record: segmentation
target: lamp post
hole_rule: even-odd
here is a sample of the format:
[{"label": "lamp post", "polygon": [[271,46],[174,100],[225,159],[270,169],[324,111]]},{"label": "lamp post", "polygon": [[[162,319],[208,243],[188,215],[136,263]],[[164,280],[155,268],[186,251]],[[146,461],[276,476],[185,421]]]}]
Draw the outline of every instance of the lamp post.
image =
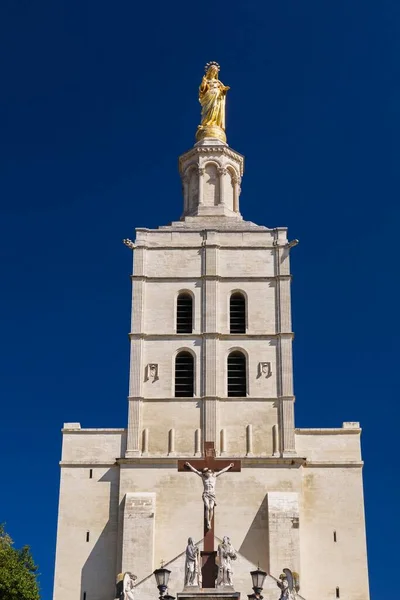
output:
[{"label": "lamp post", "polygon": [[154,574],[159,592],[159,596],[160,600],[175,600],[175,598],[166,593],[168,588],[168,583],[171,571],[161,566],[160,568],[155,570]]},{"label": "lamp post", "polygon": [[248,596],[248,600],[263,600],[263,596],[261,594],[267,573],[258,567],[256,570],[249,572],[252,578],[253,588],[254,593],[249,595]]}]

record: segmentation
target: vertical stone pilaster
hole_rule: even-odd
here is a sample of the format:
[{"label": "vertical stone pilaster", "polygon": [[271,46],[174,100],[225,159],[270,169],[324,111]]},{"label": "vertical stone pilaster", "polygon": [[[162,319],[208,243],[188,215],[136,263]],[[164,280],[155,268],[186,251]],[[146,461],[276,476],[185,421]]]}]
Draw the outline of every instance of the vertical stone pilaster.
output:
[{"label": "vertical stone pilaster", "polygon": [[276,331],[278,335],[277,346],[277,382],[278,396],[281,400],[279,413],[279,425],[280,451],[285,455],[295,454],[294,415],[293,376],[292,349],[291,312],[289,251],[286,247],[275,246],[276,295]]},{"label": "vertical stone pilaster", "polygon": [[200,456],[201,454],[201,444],[202,438],[201,433],[201,429],[196,429],[195,432],[195,456]]},{"label": "vertical stone pilaster", "polygon": [[141,454],[140,439],[141,406],[141,399],[137,398],[133,398],[129,397],[128,414],[127,446],[125,457],[127,458],[137,456]]},{"label": "vertical stone pilaster", "polygon": [[[141,455],[141,406],[143,371],[143,339],[140,337],[131,337],[130,373],[129,382],[129,397],[127,441],[126,457]],[[134,253],[133,269],[134,273],[132,295],[132,304],[131,331],[134,336],[140,336],[144,330],[145,280],[146,252],[146,248],[141,246],[136,246]]]},{"label": "vertical stone pilaster", "polygon": [[186,174],[182,176],[182,188],[184,199],[184,212],[186,213],[188,212],[190,208],[189,203],[189,173],[184,173]]},{"label": "vertical stone pilaster", "polygon": [[134,564],[134,571],[140,581],[154,570],[154,549],[155,527],[156,493],[147,492],[140,493],[126,493],[123,517],[122,569],[122,572],[131,571]]},{"label": "vertical stone pilaster", "polygon": [[215,243],[216,232],[209,231],[205,240],[203,250],[203,266],[202,271],[204,276],[203,281],[203,325],[202,329],[203,337],[203,415],[204,441],[213,442],[217,448],[219,444],[217,433],[217,377],[219,372],[218,367],[218,341],[217,337],[218,325],[218,282],[216,277],[218,270],[218,247]]},{"label": "vertical stone pilaster", "polygon": [[134,262],[133,267],[134,275],[132,291],[132,304],[131,327],[131,332],[139,333],[143,333],[144,323],[145,288],[145,281],[146,251],[145,247],[138,246],[134,251]]},{"label": "vertical stone pilaster", "polygon": [[299,524],[299,505],[298,494],[294,492],[268,492],[267,496],[268,516],[268,537],[269,549],[268,554],[269,558],[268,573],[277,578],[282,571],[282,565],[285,564],[293,571],[299,571],[300,565],[300,547]]},{"label": "vertical stone pilaster", "polygon": [[202,270],[205,277],[204,282],[204,289],[203,304],[204,324],[203,329],[204,333],[216,333],[218,326],[217,317],[218,319],[218,283],[217,279],[218,267],[218,252],[219,250],[217,245],[209,245],[215,236],[215,232],[208,232],[203,251],[203,266]]},{"label": "vertical stone pilaster", "polygon": [[133,262],[133,274],[137,276],[144,276],[145,272],[146,246],[137,245],[134,251]]},{"label": "vertical stone pilaster", "polygon": [[248,424],[246,428],[246,455],[249,456],[253,456],[253,428],[251,424]]},{"label": "vertical stone pilaster", "polygon": [[292,334],[281,334],[279,342],[280,343],[281,373],[281,396],[285,397],[289,396],[293,396],[293,373],[292,350]]},{"label": "vertical stone pilaster", "polygon": [[280,447],[279,432],[279,428],[277,424],[275,424],[272,429],[273,443],[273,456],[277,457],[280,456]]},{"label": "vertical stone pilaster", "polygon": [[204,203],[204,179],[205,169],[202,167],[198,167],[199,184],[198,188],[199,198],[199,202],[198,200],[199,205],[203,205]]},{"label": "vertical stone pilaster", "polygon": [[142,388],[143,358],[143,340],[139,338],[131,339],[131,357],[130,361],[131,365],[130,371],[129,394],[128,428],[127,435],[127,444],[126,457],[139,455],[141,451],[140,442],[141,418]]},{"label": "vertical stone pilaster", "polygon": [[144,314],[145,292],[145,279],[137,279],[135,278],[133,282],[132,297],[132,309],[131,328],[131,332],[138,333],[142,333],[144,328]]},{"label": "vertical stone pilaster", "polygon": [[148,455],[149,443],[149,430],[148,428],[144,428],[142,434],[142,456],[146,456]]},{"label": "vertical stone pilaster", "polygon": [[170,429],[168,433],[168,454],[169,456],[173,456],[176,454],[175,449],[175,429]]},{"label": "vertical stone pilaster", "polygon": [[281,274],[281,278],[278,282],[280,289],[280,307],[281,311],[280,318],[280,328],[282,333],[292,333],[291,310],[291,280],[290,276],[282,276]]},{"label": "vertical stone pilaster", "polygon": [[129,398],[136,398],[142,396],[142,381],[143,367],[142,363],[143,349],[143,340],[139,337],[134,337],[131,341],[130,369],[129,388]]},{"label": "vertical stone pilaster", "polygon": [[226,454],[226,429],[221,429],[220,432],[220,454],[222,455]]},{"label": "vertical stone pilaster", "polygon": [[219,200],[220,204],[224,205],[225,203],[225,186],[226,184],[225,177],[227,174],[227,169],[224,167],[220,167],[218,168],[219,180],[219,191],[220,195]]},{"label": "vertical stone pilaster", "polygon": [[241,177],[234,176],[232,180],[234,186],[233,203],[233,209],[235,213],[240,213],[239,206],[240,187],[241,181]]},{"label": "vertical stone pilaster", "polygon": [[215,398],[204,398],[203,402],[204,412],[204,417],[203,421],[204,427],[204,442],[214,442],[216,448],[218,447],[217,432],[217,402]]},{"label": "vertical stone pilaster", "polygon": [[205,385],[203,405],[203,415],[204,437],[204,441],[210,442],[214,442],[216,447],[218,446],[217,433],[217,402],[216,398],[217,388],[217,371],[216,367],[217,359],[217,340],[215,335],[204,339],[204,373]]},{"label": "vertical stone pilaster", "polygon": [[283,456],[286,456],[296,454],[295,446],[294,423],[294,401],[293,396],[289,398],[281,398],[281,447]]}]

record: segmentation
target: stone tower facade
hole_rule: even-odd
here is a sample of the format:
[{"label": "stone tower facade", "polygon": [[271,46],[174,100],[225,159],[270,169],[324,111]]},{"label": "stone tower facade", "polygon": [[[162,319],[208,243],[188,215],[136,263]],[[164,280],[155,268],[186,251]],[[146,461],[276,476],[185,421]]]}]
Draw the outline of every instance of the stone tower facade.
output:
[{"label": "stone tower facade", "polygon": [[295,429],[292,352],[290,249],[297,243],[288,241],[286,228],[271,229],[242,220],[239,204],[244,158],[219,139],[203,139],[179,158],[184,200],[182,220],[156,229],[137,228],[135,241],[124,240],[133,251],[131,349],[128,424],[124,429],[82,429],[78,423],[64,423],[54,600],[113,600],[117,575],[129,571],[137,575],[136,599],[151,600],[157,592],[152,574],[163,559],[171,571],[170,593],[182,591],[184,578],[184,552],[189,535],[202,548],[203,532],[201,482],[193,474],[177,471],[178,460],[203,456],[205,443],[211,444],[217,457],[241,460],[241,470],[218,479],[215,531],[216,543],[228,534],[238,554],[234,569],[234,587],[244,597],[252,591],[249,572],[259,564],[268,573],[263,593],[265,600],[279,599],[277,580],[284,567],[300,573],[300,598],[362,600],[369,599],[359,423],[345,423],[338,429]]}]

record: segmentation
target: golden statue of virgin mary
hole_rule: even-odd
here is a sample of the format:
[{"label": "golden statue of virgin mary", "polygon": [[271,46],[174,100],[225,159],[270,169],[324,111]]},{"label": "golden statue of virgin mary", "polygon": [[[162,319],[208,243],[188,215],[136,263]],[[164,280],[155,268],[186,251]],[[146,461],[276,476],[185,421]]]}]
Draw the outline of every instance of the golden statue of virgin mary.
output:
[{"label": "golden statue of virgin mary", "polygon": [[225,85],[219,80],[218,75],[220,68],[217,62],[209,62],[205,67],[205,74],[202,79],[199,89],[199,101],[202,107],[201,116],[201,123],[198,127],[196,134],[196,140],[199,141],[205,138],[216,138],[226,143],[225,124],[225,106],[226,94],[230,87]]}]

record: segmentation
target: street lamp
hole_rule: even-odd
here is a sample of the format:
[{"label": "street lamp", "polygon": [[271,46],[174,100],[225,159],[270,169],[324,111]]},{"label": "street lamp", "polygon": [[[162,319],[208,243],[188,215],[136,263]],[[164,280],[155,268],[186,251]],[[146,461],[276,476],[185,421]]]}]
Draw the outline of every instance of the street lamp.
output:
[{"label": "street lamp", "polygon": [[266,576],[268,576],[266,572],[257,567],[257,569],[250,572],[252,579],[254,594],[248,595],[248,599],[251,600],[257,599],[258,600],[263,600],[261,594]]},{"label": "street lamp", "polygon": [[165,593],[168,587],[168,583],[171,571],[161,566],[160,568],[155,570],[154,574],[156,581],[157,586],[159,590],[160,596],[160,600],[176,600],[171,596]]}]

